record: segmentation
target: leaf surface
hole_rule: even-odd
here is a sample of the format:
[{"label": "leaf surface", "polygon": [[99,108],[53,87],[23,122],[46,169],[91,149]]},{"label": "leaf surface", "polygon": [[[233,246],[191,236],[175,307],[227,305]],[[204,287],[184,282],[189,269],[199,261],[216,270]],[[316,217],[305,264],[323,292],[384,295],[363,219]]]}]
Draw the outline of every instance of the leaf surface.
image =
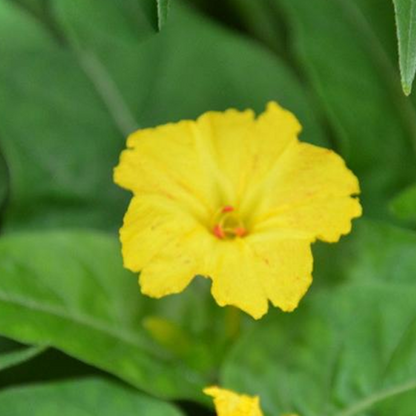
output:
[{"label": "leaf surface", "polygon": [[[374,414],[385,416],[395,413],[408,416],[416,405],[416,306],[414,300],[416,295],[415,262],[416,237],[414,233],[384,225],[362,222],[358,231],[348,245],[344,245],[340,254],[344,259],[339,271],[344,274],[344,283],[335,288],[314,290],[297,311],[290,315],[272,314],[236,345],[223,369],[222,384],[227,387],[260,395],[267,415],[290,413],[296,413],[305,416],[361,416]],[[331,272],[335,275],[339,272],[333,268]]]},{"label": "leaf surface", "polygon": [[399,61],[403,90],[406,95],[410,95],[412,88],[412,84],[415,76],[416,68],[416,0],[393,0],[395,10],[395,14],[399,53]]},{"label": "leaf surface", "polygon": [[387,8],[373,1],[325,0],[307,1],[275,0],[285,13],[291,28],[291,45],[300,68],[304,70],[308,80],[328,118],[338,144],[338,150],[346,160],[348,165],[360,178],[365,214],[380,218],[388,218],[388,203],[396,191],[412,183],[416,177],[416,115],[412,103],[403,96],[398,75],[382,37],[374,22],[382,21],[374,11],[374,19],[369,11]]},{"label": "leaf surface", "polygon": [[[128,41],[126,36],[111,36],[98,25],[90,30],[94,14],[79,14],[73,1],[53,2],[52,24],[45,24],[45,17],[37,18],[18,6],[3,0],[0,5],[0,51],[2,58],[0,69],[0,111],[5,115],[0,130],[0,145],[10,172],[10,195],[4,216],[5,230],[83,227],[106,230],[115,230],[120,227],[129,196],[113,184],[112,171],[125,144],[125,136],[138,126],[146,127],[198,116],[207,110],[223,110],[230,107],[242,109],[249,107],[262,112],[267,101],[276,100],[296,113],[304,127],[303,140],[324,144],[328,143],[298,80],[283,62],[251,42],[219,27],[187,8],[175,3],[171,5],[170,22],[162,32],[141,42]],[[101,3],[88,0],[83,7],[92,4],[96,7]],[[100,13],[109,13],[104,5]]]},{"label": "leaf surface", "polygon": [[[215,308],[207,287],[200,287],[196,281],[182,296],[173,296],[163,300],[154,300],[141,296],[135,276],[122,269],[117,240],[100,233],[69,232],[18,233],[0,238],[0,333],[19,342],[55,347],[71,356],[111,373],[139,388],[159,396],[181,398],[200,398],[202,386],[209,384],[221,357],[224,330],[223,323],[225,310]],[[163,340],[169,341],[171,328],[176,328],[174,349],[168,342],[161,342],[159,334],[164,335]],[[162,322],[162,332],[150,324],[148,320]],[[168,328],[163,333],[163,325]]]},{"label": "leaf surface", "polygon": [[31,385],[3,390],[0,394],[0,413],[10,416],[28,416],[33,415],[54,416],[58,414],[64,416],[112,416],[116,415],[131,416],[182,416],[181,412],[172,405],[147,396],[122,385],[105,379],[91,378],[35,385]]}]

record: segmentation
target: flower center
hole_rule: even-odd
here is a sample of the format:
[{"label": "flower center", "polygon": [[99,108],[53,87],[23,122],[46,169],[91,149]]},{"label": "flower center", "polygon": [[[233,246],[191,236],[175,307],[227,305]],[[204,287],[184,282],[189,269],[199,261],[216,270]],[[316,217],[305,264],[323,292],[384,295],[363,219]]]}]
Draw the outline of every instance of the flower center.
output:
[{"label": "flower center", "polygon": [[214,225],[212,231],[215,236],[220,239],[233,239],[237,237],[242,237],[246,235],[247,231],[244,225],[234,207],[227,205],[220,209],[217,213],[214,218]]}]

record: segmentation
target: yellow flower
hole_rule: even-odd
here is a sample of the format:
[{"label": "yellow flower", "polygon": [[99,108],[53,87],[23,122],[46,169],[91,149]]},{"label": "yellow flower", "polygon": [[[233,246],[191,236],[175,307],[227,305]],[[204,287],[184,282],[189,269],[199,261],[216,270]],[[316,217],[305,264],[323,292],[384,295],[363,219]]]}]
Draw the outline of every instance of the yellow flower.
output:
[{"label": "yellow flower", "polygon": [[[229,390],[220,388],[215,386],[204,388],[203,392],[207,395],[213,397],[217,416],[263,416],[263,413],[260,407],[260,400],[258,396],[241,395]],[[283,414],[280,416],[298,416],[292,412],[291,414]]]},{"label": "yellow flower", "polygon": [[264,416],[260,408],[260,401],[258,396],[253,397],[245,395],[240,395],[228,390],[215,387],[210,387],[205,389],[204,388],[204,393],[214,398],[214,403],[217,414],[217,416]]},{"label": "yellow flower", "polygon": [[330,150],[299,142],[297,136],[302,129],[294,115],[273,103],[269,103],[265,112],[256,119],[252,110],[243,111],[207,112],[194,121],[188,120],[135,132],[128,138],[127,146],[115,171],[115,182],[134,193],[120,232],[125,267],[140,274],[140,283],[143,293],[156,298],[183,291],[197,274],[212,279],[212,294],[219,305],[234,305],[258,319],[268,311],[268,301],[285,311],[294,310],[310,285],[313,261],[310,246],[316,239],[335,243],[342,235],[350,232],[352,219],[361,215],[361,207],[354,195],[359,193],[358,181],[339,156]]}]

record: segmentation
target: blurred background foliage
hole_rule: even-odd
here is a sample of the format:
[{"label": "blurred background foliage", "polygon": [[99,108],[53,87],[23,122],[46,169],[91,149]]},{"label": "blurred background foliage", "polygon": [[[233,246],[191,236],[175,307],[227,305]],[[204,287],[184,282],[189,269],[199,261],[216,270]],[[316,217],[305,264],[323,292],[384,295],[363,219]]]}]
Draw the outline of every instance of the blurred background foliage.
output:
[{"label": "blurred background foliage", "polygon": [[[0,414],[11,416],[69,414],[169,416],[210,414],[209,403],[201,394],[202,388],[212,383],[261,396],[267,416],[297,412],[299,416],[414,415],[416,399],[416,101],[409,93],[416,63],[413,0],[313,0],[121,0],[0,0],[0,335]],[[333,246],[315,245],[314,285],[295,313],[285,314],[273,309],[260,323],[239,315],[231,308],[219,308],[210,298],[208,282],[197,279],[184,294],[156,301],[140,295],[134,275],[122,269],[117,235],[130,195],[113,185],[112,172],[129,133],[138,128],[195,117],[207,110],[254,108],[259,113],[270,99],[295,112],[303,125],[302,140],[337,150],[360,179],[365,217],[356,222],[352,234]]]}]

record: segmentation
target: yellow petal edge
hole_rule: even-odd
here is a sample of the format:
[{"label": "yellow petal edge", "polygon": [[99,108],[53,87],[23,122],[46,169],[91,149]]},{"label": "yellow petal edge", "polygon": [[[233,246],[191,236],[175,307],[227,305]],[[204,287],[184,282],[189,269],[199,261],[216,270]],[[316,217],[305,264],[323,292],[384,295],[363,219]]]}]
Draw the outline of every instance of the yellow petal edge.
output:
[{"label": "yellow petal edge", "polygon": [[214,386],[206,388],[203,390],[206,395],[213,397],[215,407],[217,416],[264,416],[260,408],[260,400],[258,396],[241,395],[233,392],[233,391]]},{"label": "yellow petal edge", "polygon": [[[230,390],[225,389],[215,386],[204,388],[203,392],[207,395],[213,397],[215,409],[218,416],[264,416],[260,406],[260,400],[258,396],[250,396],[236,393]],[[299,416],[293,413],[285,413],[280,416]]]}]

